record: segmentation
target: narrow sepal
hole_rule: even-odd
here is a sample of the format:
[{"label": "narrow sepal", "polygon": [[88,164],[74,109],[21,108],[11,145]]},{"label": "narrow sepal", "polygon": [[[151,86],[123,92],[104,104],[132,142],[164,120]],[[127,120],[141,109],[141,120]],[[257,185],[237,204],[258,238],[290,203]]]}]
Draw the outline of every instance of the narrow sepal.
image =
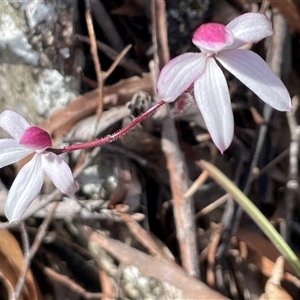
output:
[{"label": "narrow sepal", "polygon": [[162,100],[166,102],[172,102],[176,100],[185,90],[187,90],[194,81],[201,76],[205,69],[206,57],[201,53],[186,53],[175,58],[168,62],[162,69],[157,82],[157,91]]},{"label": "narrow sepal", "polygon": [[5,213],[9,221],[10,222],[17,221],[24,213],[30,204],[35,198],[41,189],[43,183],[44,177],[44,173],[41,166],[41,160],[39,154],[35,154],[32,160],[25,164],[18,174],[14,182],[9,191],[5,206]]},{"label": "narrow sepal", "polygon": [[29,149],[27,149],[23,146],[19,144],[16,140],[12,139],[1,139],[0,142],[0,168],[14,163],[24,158],[31,153],[33,153],[33,150]]},{"label": "narrow sepal", "polygon": [[28,122],[19,114],[16,112],[12,110],[6,110],[1,113],[0,118],[0,127],[2,128],[8,133],[15,139],[18,141],[20,140],[22,133],[23,135],[24,130],[30,126]]},{"label": "narrow sepal", "polygon": [[234,128],[234,123],[229,92],[225,77],[220,68],[213,58],[208,59],[205,73],[194,83],[194,90],[195,98],[209,132],[213,141],[219,150],[223,153],[228,148],[232,141]]},{"label": "narrow sepal", "polygon": [[216,57],[223,66],[226,69],[237,78],[265,102],[274,108],[280,111],[287,111],[291,110],[291,99],[287,89],[283,83],[271,70],[264,60],[260,56],[253,52],[248,50],[231,50],[225,51],[217,55]]},{"label": "narrow sepal", "polygon": [[232,20],[226,27],[232,32],[235,39],[234,43],[225,49],[235,49],[240,47],[245,44],[250,43],[256,42],[260,40],[270,36],[274,34],[272,27],[271,21],[264,15],[259,13],[246,13]]},{"label": "narrow sepal", "polygon": [[76,184],[69,166],[62,158],[51,152],[42,154],[42,167],[45,172],[53,182],[56,187],[63,193],[69,195],[74,194],[77,188]]}]

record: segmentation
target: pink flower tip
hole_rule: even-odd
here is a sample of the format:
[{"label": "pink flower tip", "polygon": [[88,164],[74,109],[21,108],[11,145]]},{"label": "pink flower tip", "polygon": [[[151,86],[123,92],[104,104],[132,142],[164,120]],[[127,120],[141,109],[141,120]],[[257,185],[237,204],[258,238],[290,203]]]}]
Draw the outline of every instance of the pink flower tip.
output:
[{"label": "pink flower tip", "polygon": [[48,148],[52,146],[52,143],[50,135],[44,130],[40,128],[35,126],[32,126],[25,130],[20,139],[20,144],[34,149],[37,150],[44,149]]},{"label": "pink flower tip", "polygon": [[210,51],[219,51],[226,46],[232,45],[234,41],[234,37],[230,30],[225,27],[224,25],[216,23],[208,23],[202,25],[198,28],[194,34],[192,41],[195,45],[201,49],[205,48],[203,49]]}]

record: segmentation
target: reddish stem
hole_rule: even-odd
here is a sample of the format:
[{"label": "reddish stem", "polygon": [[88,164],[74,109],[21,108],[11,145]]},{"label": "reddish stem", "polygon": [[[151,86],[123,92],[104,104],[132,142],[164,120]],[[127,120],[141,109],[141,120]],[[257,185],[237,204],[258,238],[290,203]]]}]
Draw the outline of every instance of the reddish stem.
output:
[{"label": "reddish stem", "polygon": [[112,142],[120,138],[132,129],[141,122],[147,118],[151,115],[160,107],[166,103],[162,100],[161,100],[148,110],[137,117],[129,124],[125,127],[114,133],[93,141],[89,142],[70,145],[65,147],[61,149],[57,149],[49,148],[46,150],[52,152],[58,155],[64,153],[71,152],[76,150],[93,148],[99,146]]}]

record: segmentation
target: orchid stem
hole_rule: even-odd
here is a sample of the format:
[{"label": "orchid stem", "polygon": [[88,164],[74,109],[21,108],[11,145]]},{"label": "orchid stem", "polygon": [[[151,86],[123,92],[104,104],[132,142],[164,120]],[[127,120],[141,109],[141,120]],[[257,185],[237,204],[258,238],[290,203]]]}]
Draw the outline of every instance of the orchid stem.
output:
[{"label": "orchid stem", "polygon": [[162,100],[161,100],[148,110],[137,117],[129,124],[127,126],[112,134],[106,135],[106,136],[96,140],[84,143],[80,143],[67,146],[61,149],[58,149],[48,148],[47,151],[52,152],[58,155],[64,153],[72,152],[72,151],[92,148],[106,144],[114,141],[120,138],[127,133],[137,125],[144,120],[153,114],[158,108],[162,106],[166,103]]}]

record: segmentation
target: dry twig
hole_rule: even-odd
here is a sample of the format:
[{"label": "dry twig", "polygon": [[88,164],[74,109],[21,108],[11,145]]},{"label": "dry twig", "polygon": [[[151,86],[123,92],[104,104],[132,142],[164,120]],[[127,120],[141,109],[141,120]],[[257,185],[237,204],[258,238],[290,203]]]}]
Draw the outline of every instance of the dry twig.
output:
[{"label": "dry twig", "polygon": [[101,116],[103,109],[103,98],[104,80],[102,72],[102,70],[97,50],[97,45],[96,38],[93,25],[90,9],[90,4],[89,0],[85,0],[85,4],[86,8],[85,13],[86,22],[89,34],[90,40],[90,51],[94,62],[97,79],[98,87],[98,91],[99,95],[97,112],[97,120],[99,120]]},{"label": "dry twig", "polygon": [[[94,62],[97,79],[98,87],[98,105],[96,114],[98,122],[103,111],[103,101],[104,87],[105,81],[111,74],[130,49],[132,45],[129,45],[123,49],[121,53],[117,57],[107,72],[104,72],[102,69],[97,50],[97,42],[91,15],[90,3],[89,0],[85,0],[86,9],[85,12],[85,17],[90,39],[90,51]],[[98,2],[100,3],[102,7],[102,3]]]},{"label": "dry twig", "polygon": [[[169,172],[172,194],[174,215],[176,226],[176,232],[180,250],[180,254],[183,266],[187,271],[189,275],[198,276],[199,274],[197,255],[196,236],[194,218],[193,202],[191,198],[185,198],[184,195],[188,188],[188,181],[187,168],[182,154],[180,149],[176,130],[173,119],[171,119],[167,108],[163,111],[164,117],[162,127],[162,148],[166,157],[167,163],[167,167]],[[155,62],[157,66],[162,66],[167,63],[169,56],[167,37],[165,6],[165,1],[157,0],[152,0],[152,28],[154,49],[157,49],[156,58],[160,60]]]},{"label": "dry twig", "polygon": [[[123,58],[119,63],[119,65],[129,70],[134,73],[138,74],[142,74],[144,71],[134,60],[130,59]],[[102,51],[106,56],[112,60],[116,60],[119,55],[119,53],[109,46],[102,42],[98,40],[96,41],[98,49]],[[89,38],[85,36],[77,34],[76,36],[79,41],[84,42],[90,44],[91,42]]]},{"label": "dry twig", "polygon": [[299,187],[298,177],[299,175],[298,164],[298,160],[300,141],[300,125],[298,125],[296,120],[295,113],[297,111],[299,104],[299,98],[296,96],[292,98],[293,110],[287,113],[287,118],[290,130],[291,136],[289,164],[289,169],[288,180],[286,184],[286,191],[284,197],[284,202],[286,206],[286,230],[285,235],[289,241],[290,235],[290,229],[292,222],[292,214],[296,198],[298,193]]},{"label": "dry twig", "polygon": [[126,214],[122,214],[121,217],[125,222],[128,228],[131,232],[143,246],[147,248],[150,253],[155,257],[169,262],[170,263],[174,263],[174,260],[171,259],[170,256],[167,256],[151,237],[148,232],[141,227],[130,215]]},{"label": "dry twig", "polygon": [[[64,275],[62,275],[58,273],[52,269],[48,267],[42,266],[39,264],[42,269],[44,274],[51,279],[63,285],[68,287],[68,288],[84,298],[85,299],[105,299],[102,297],[110,296],[103,293],[92,293],[87,291],[75,282],[73,281],[68,277]],[[112,299],[111,295],[109,299]]]},{"label": "dry twig", "polygon": [[[22,290],[24,286],[26,274],[29,268],[30,268],[31,262],[36,253],[40,246],[47,232],[48,227],[51,221],[55,211],[59,203],[57,202],[55,203],[54,203],[48,216],[44,220],[40,227],[38,232],[33,243],[25,257],[25,263],[20,274],[18,281],[16,285],[13,299],[16,300],[20,297]],[[28,237],[27,235],[23,235],[27,240],[26,239],[26,244],[30,245],[29,244]]]}]

